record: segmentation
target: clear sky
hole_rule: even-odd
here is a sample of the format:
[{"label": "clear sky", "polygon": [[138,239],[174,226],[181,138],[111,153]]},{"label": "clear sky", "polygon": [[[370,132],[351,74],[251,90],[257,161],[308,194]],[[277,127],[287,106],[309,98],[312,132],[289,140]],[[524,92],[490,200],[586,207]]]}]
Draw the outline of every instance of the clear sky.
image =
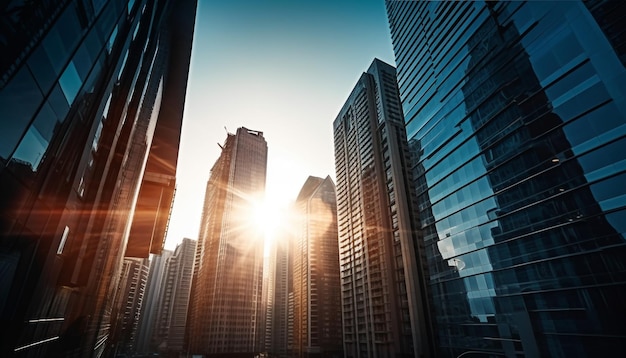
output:
[{"label": "clear sky", "polygon": [[309,175],[324,177],[329,175],[335,180],[332,123],[356,82],[375,57],[393,65],[394,58],[383,0],[199,0],[178,164],[177,191],[166,243],[166,249],[172,249],[185,237],[197,240],[206,183],[212,166],[221,153],[217,143],[223,143],[226,137],[225,126],[232,133],[242,126],[263,132],[268,145],[268,163],[266,195],[269,200],[285,204],[294,200]]}]

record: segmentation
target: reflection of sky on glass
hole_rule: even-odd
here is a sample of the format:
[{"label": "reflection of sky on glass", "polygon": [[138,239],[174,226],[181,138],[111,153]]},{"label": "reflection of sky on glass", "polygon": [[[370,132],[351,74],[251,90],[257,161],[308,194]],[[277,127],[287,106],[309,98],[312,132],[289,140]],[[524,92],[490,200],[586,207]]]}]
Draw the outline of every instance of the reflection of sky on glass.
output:
[{"label": "reflection of sky on glass", "polygon": [[13,158],[29,163],[33,171],[36,171],[47,147],[48,143],[34,127],[31,127],[25,135],[20,145],[16,150],[13,156]]},{"label": "reflection of sky on glass", "polygon": [[197,238],[205,187],[210,168],[219,156],[219,144],[224,142],[226,135],[224,128],[233,133],[241,126],[262,131],[268,143],[267,196],[284,203],[293,200],[309,175],[334,177],[332,122],[361,74],[367,69],[374,57],[394,65],[389,31],[383,0],[305,1],[207,1],[200,0],[199,4],[179,159],[176,200],[168,234],[167,248],[172,248],[184,237]]},{"label": "reflection of sky on glass", "polygon": [[74,100],[82,83],[73,62],[70,62],[62,75],[59,80],[59,83],[68,101],[68,103],[72,103]]}]

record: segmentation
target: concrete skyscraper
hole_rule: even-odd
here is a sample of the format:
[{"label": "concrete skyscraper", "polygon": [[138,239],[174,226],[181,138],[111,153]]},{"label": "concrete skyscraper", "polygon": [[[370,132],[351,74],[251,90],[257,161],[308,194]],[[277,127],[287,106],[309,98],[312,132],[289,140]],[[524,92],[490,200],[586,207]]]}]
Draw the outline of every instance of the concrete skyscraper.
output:
[{"label": "concrete skyscraper", "polygon": [[337,208],[342,294],[344,347],[346,357],[429,357],[431,348],[426,304],[424,297],[423,267],[416,258],[421,250],[419,236],[416,229],[414,192],[408,184],[409,153],[394,68],[376,58],[367,72],[362,75],[334,122],[334,134],[337,183]]},{"label": "concrete skyscraper", "polygon": [[305,182],[297,198],[293,209],[295,216],[290,224],[293,225],[293,236],[289,246],[289,259],[291,263],[290,291],[293,292],[293,346],[292,357],[342,357],[341,287],[339,273],[339,262],[335,186],[330,177],[324,179],[310,176]]},{"label": "concrete skyscraper", "polygon": [[149,270],[143,302],[139,317],[138,330],[135,347],[135,353],[145,355],[158,352],[158,344],[156,340],[155,328],[160,305],[159,300],[161,289],[164,283],[163,277],[165,276],[166,265],[173,252],[169,250],[163,250],[160,255],[153,255],[150,260]]},{"label": "concrete skyscraper", "polygon": [[228,134],[219,158],[213,166],[207,186],[194,267],[192,293],[187,336],[189,354],[251,356],[262,349],[261,330],[264,319],[261,308],[263,272],[264,234],[251,220],[255,204],[264,197],[266,176],[267,144],[261,132],[241,127],[235,134]]},{"label": "concrete skyscraper", "polygon": [[68,0],[64,1],[10,1],[1,3],[0,64],[0,248],[0,320],[5,328],[0,336],[0,356],[99,356],[109,344],[114,298],[125,256],[146,258],[150,252],[161,252],[174,193],[179,145],[196,11],[196,1],[104,0],[100,1]]},{"label": "concrete skyscraper", "polygon": [[149,271],[149,260],[146,258],[142,259],[136,258],[126,258],[124,260],[121,275],[114,298],[113,311],[111,316],[115,318],[111,323],[111,337],[109,345],[110,351],[119,354],[127,354],[135,351],[137,340],[139,317],[144,301],[146,285]]},{"label": "concrete skyscraper", "polygon": [[192,279],[192,274],[195,255],[196,241],[186,238],[176,247],[173,254],[167,259],[157,306],[157,312],[152,341],[155,342],[160,356],[169,357],[178,357],[185,349],[184,342]]},{"label": "concrete skyscraper", "polygon": [[548,357],[626,356],[626,239],[626,47],[624,43],[626,4],[618,1],[516,2],[484,1],[448,2],[386,1],[398,72],[398,79],[412,159],[413,187],[417,192],[428,271],[439,357],[477,356]]}]

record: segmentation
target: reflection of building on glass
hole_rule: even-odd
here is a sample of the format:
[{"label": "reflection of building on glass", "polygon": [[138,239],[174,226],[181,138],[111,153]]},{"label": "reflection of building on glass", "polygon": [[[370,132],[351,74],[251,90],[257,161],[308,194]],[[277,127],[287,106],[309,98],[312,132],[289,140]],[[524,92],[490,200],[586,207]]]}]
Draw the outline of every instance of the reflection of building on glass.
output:
[{"label": "reflection of building on glass", "polygon": [[[174,192],[177,160],[194,25],[196,2],[105,1],[13,2],[1,6],[3,30],[0,39],[0,195],[0,320],[8,327],[0,338],[0,356],[94,356],[110,354],[119,346],[111,330],[120,319],[113,298],[124,271],[124,256],[147,258],[149,253],[161,251]],[[151,222],[150,232],[130,230],[141,217]]]},{"label": "reflection of building on glass", "polygon": [[263,197],[265,189],[267,154],[267,144],[262,133],[241,127],[235,134],[228,134],[219,158],[213,166],[207,186],[194,267],[193,282],[186,339],[189,353],[209,355],[239,354],[250,355],[260,352],[263,346],[264,319],[262,309],[262,296],[264,239],[262,230],[254,225],[252,212],[257,201]]},{"label": "reflection of building on glass", "polygon": [[386,356],[432,356],[429,311],[426,305],[423,260],[417,260],[423,253],[415,214],[416,208],[413,189],[409,187],[409,168],[410,156],[397,86],[395,68],[375,58],[367,72],[362,75],[334,122],[340,267],[342,283],[343,326],[344,348],[346,356],[357,357]]},{"label": "reflection of building on glass", "polygon": [[626,354],[626,330],[621,320],[626,314],[622,301],[626,298],[625,262],[626,183],[626,72],[623,65],[623,43],[616,34],[624,32],[624,25],[612,13],[624,13],[624,5],[613,2],[520,2],[418,3],[387,1],[387,8],[396,54],[406,127],[415,158],[414,173],[424,234],[437,336],[439,357],[456,357],[470,351],[498,356],[586,356]]}]

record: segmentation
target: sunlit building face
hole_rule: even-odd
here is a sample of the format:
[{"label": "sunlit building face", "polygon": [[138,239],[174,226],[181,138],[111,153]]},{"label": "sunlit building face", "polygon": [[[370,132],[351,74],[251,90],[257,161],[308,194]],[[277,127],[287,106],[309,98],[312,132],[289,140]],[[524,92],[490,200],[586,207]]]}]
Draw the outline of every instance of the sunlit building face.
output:
[{"label": "sunlit building face", "polygon": [[340,283],[335,186],[329,176],[324,179],[310,176],[303,186],[295,202],[294,209],[296,216],[293,221],[293,233],[289,253],[291,265],[290,276],[290,291],[292,298],[293,325],[291,331],[293,339],[292,344],[294,356],[318,355],[323,356],[342,356],[341,287]]},{"label": "sunlit building face", "polygon": [[222,148],[222,154],[212,168],[205,195],[205,202],[196,253],[187,337],[189,352],[201,354],[215,354],[234,353],[249,354],[260,350],[263,313],[261,308],[264,249],[264,231],[256,225],[255,210],[263,196],[265,188],[267,155],[267,145],[262,132],[239,128],[235,134],[229,134]]}]

